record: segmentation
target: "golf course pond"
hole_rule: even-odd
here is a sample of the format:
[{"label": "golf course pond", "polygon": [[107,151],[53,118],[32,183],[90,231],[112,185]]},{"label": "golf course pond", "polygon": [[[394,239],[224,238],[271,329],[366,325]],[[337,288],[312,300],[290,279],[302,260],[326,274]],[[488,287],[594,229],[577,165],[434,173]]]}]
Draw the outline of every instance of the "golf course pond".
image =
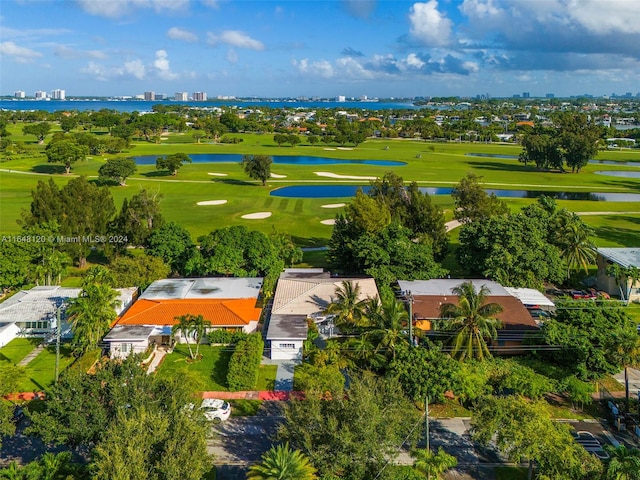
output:
[{"label": "golf course pond", "polygon": [[[291,165],[328,165],[349,164],[379,166],[404,166],[407,162],[388,160],[364,160],[342,159],[307,156],[277,156],[272,156],[274,164]],[[191,154],[190,157],[194,163],[234,163],[239,164],[242,160],[243,155],[237,154]],[[155,165],[158,156],[152,155],[146,156],[137,156],[133,158],[137,165]]]},{"label": "golf course pond", "polygon": [[[537,198],[544,195],[554,197],[560,200],[605,201],[614,202],[640,202],[640,194],[579,192],[519,190],[502,190],[486,189],[487,194],[494,194],[498,197],[509,198]],[[288,186],[276,189],[270,192],[270,196],[290,198],[336,198],[353,197],[359,188],[366,193],[371,187],[367,185],[303,185],[299,186]],[[451,187],[435,188],[421,187],[421,191],[430,195],[450,195],[452,191]]]}]

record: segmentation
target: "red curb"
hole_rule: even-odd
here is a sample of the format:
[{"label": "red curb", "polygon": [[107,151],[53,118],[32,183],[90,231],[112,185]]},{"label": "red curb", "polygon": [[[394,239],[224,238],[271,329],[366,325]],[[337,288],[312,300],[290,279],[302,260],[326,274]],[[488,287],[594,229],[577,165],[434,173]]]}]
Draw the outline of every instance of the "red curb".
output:
[{"label": "red curb", "polygon": [[201,394],[202,398],[216,398],[225,400],[244,399],[251,399],[267,401],[289,401],[292,397],[299,399],[304,398],[304,392],[280,391],[247,391],[231,392],[223,391],[219,392],[213,391],[206,391]]}]

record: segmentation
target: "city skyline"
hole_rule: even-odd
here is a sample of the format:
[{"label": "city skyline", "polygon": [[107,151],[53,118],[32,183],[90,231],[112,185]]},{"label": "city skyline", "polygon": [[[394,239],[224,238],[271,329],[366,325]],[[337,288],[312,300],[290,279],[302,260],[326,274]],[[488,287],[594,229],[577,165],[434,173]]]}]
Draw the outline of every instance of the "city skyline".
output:
[{"label": "city skyline", "polygon": [[1,95],[26,90],[28,97],[37,91],[66,90],[67,96],[106,96],[133,95],[152,90],[172,97],[177,92],[207,92],[211,99],[219,96],[256,97],[361,97],[470,96],[486,93],[497,98],[530,91],[533,98],[553,92],[557,96],[571,96],[581,92],[597,96],[638,92],[640,73],[640,4],[627,0],[545,0],[541,1],[457,0],[419,2],[362,0],[309,2],[184,0],[69,0],[61,1],[4,1],[0,19]]}]

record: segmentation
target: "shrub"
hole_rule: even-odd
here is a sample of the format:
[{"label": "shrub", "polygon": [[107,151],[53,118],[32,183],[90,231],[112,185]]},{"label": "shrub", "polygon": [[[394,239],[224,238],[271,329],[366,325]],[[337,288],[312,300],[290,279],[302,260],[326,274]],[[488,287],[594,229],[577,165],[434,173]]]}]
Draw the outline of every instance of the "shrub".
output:
[{"label": "shrub", "polygon": [[208,335],[208,339],[210,344],[237,344],[241,340],[247,337],[247,334],[240,330],[236,331],[232,331],[223,329],[218,329],[211,331]]},{"label": "shrub", "polygon": [[264,344],[260,333],[253,333],[238,341],[235,350],[230,359],[228,367],[227,380],[227,385],[231,391],[248,390],[255,388],[258,378],[259,369],[263,352]]}]

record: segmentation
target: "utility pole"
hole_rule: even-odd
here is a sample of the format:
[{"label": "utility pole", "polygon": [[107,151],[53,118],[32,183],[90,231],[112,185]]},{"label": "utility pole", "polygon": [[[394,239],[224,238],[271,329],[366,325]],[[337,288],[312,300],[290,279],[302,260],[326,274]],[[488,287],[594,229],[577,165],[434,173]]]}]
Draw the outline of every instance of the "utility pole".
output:
[{"label": "utility pole", "polygon": [[409,305],[409,328],[410,346],[412,347],[414,346],[413,335],[413,303],[414,301],[413,296],[411,291],[407,291],[407,295],[406,295]]},{"label": "utility pole", "polygon": [[425,398],[425,428],[426,446],[426,450],[429,451],[430,450],[429,429],[429,399],[428,394]]},{"label": "utility pole", "polygon": [[55,384],[57,385],[59,377],[59,370],[60,348],[61,324],[61,307],[59,307],[56,312],[56,348],[55,371]]}]

